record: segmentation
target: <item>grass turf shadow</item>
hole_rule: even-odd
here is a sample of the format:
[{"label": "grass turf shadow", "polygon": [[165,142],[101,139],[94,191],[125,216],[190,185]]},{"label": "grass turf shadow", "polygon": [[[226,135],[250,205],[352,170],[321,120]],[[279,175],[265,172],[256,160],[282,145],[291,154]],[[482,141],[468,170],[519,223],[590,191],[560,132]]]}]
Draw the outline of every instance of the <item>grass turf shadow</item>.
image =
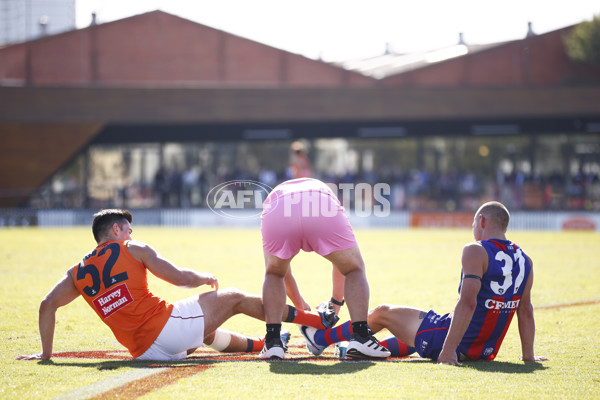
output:
[{"label": "grass turf shadow", "polygon": [[510,374],[526,374],[541,370],[545,370],[549,367],[540,362],[521,362],[495,361],[487,362],[489,361],[471,361],[469,362],[463,362],[458,365],[459,367],[473,369],[483,372],[503,373]]},{"label": "grass turf shadow", "polygon": [[375,365],[375,362],[367,361],[345,361],[329,364],[306,362],[299,363],[297,362],[276,361],[269,364],[271,373],[287,375],[338,375],[349,374],[365,370]]},{"label": "grass turf shadow", "polygon": [[[232,361],[237,362],[269,362],[270,372],[278,374],[338,375],[357,372],[368,368],[380,362],[402,363],[406,362],[431,364],[436,362],[428,359],[418,358],[408,358],[380,361],[365,360],[361,361],[341,360],[334,358],[329,359],[299,358],[293,358],[280,361],[267,361],[256,358],[242,358],[236,361],[234,357],[212,358],[190,357],[184,360],[168,362],[152,361],[143,361],[128,359],[83,360],[76,362],[64,359],[40,360],[37,364],[44,365],[90,368],[95,368],[99,370],[112,370],[122,368],[157,368],[161,367],[172,368],[203,366],[210,366]],[[466,361],[458,364],[457,368],[473,369],[478,371],[511,374],[526,374],[549,368],[541,362],[477,361]]]}]

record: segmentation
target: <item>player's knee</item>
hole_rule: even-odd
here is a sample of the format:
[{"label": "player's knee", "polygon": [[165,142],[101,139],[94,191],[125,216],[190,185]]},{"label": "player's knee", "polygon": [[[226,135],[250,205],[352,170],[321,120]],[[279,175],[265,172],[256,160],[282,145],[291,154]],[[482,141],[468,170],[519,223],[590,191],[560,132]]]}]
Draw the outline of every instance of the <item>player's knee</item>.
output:
[{"label": "player's knee", "polygon": [[271,266],[267,265],[265,272],[266,277],[267,276],[272,276],[283,279],[285,276],[287,272],[287,267],[286,269],[282,268],[279,266]]},{"label": "player's knee", "polygon": [[351,275],[359,276],[361,275],[365,275],[365,269],[364,264],[358,263],[351,263],[346,265],[345,264],[343,268],[338,268],[338,269],[346,278],[350,276]]},{"label": "player's knee", "polygon": [[234,315],[240,312],[240,305],[251,297],[253,297],[237,288],[233,287],[230,287],[223,290],[223,293],[221,298],[223,307],[227,305],[231,308]]},{"label": "player's knee", "polygon": [[391,307],[391,305],[387,304],[382,304],[369,311],[368,320],[370,325],[373,324],[384,325],[385,327],[385,322],[388,318]]},{"label": "player's knee", "polygon": [[222,290],[222,294],[223,296],[233,300],[240,300],[246,297],[246,293],[235,287],[229,287]]},{"label": "player's knee", "polygon": [[265,277],[270,277],[278,279],[284,279],[286,274],[279,271],[269,271],[267,270],[265,274]]}]

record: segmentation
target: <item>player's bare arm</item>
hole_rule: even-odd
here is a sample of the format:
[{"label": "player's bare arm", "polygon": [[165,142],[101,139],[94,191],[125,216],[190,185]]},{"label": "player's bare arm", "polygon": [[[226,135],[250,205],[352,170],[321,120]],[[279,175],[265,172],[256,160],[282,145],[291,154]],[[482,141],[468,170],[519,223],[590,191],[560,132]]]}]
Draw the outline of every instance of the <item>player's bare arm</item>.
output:
[{"label": "player's bare arm", "polygon": [[531,289],[533,285],[533,264],[530,258],[528,258],[532,268],[517,310],[517,314],[519,333],[521,341],[522,353],[521,361],[544,361],[549,360],[545,357],[539,356],[535,356],[534,351],[535,326],[534,313],[531,301]]},{"label": "player's bare arm", "polygon": [[481,281],[473,277],[482,277],[484,273],[484,266],[487,260],[487,253],[483,247],[478,243],[472,243],[464,246],[462,257],[462,274],[463,278],[460,295],[455,307],[448,333],[438,359],[438,363],[454,365],[458,363],[456,350],[466,331],[470,322],[477,304],[477,295],[481,286]]},{"label": "player's bare arm", "polygon": [[54,333],[55,331],[55,315],[58,308],[68,304],[80,295],[73,282],[72,273],[74,268],[70,268],[61,279],[45,297],[40,304],[39,313],[39,328],[42,347],[42,353],[18,357],[19,360],[49,360],[52,355]]},{"label": "player's bare arm", "polygon": [[127,248],[133,257],[140,261],[156,276],[176,286],[184,288],[195,288],[204,285],[210,285],[214,290],[218,289],[218,280],[212,273],[200,273],[186,268],[182,268],[175,265],[168,260],[160,256],[153,247],[147,244],[142,242],[132,240],[127,244]]},{"label": "player's bare arm", "polygon": [[290,267],[287,271],[284,280],[287,295],[292,302],[295,307],[302,310],[309,311],[311,310],[310,306],[304,299],[299,290],[297,283]]}]

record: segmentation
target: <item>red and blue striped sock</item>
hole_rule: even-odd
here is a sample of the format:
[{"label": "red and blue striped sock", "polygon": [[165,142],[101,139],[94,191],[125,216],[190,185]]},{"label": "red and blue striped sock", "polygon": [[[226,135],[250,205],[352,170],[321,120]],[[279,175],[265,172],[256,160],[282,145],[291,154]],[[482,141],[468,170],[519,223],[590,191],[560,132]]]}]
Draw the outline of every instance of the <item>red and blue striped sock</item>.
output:
[{"label": "red and blue striped sock", "polygon": [[391,353],[391,357],[404,357],[409,355],[415,352],[415,348],[407,345],[396,338],[396,337],[392,336],[378,342],[383,346],[387,348]]},{"label": "red and blue striped sock", "polygon": [[336,327],[328,329],[318,330],[315,335],[314,339],[316,344],[323,346],[330,345],[334,343],[345,341],[349,341],[353,332],[351,320],[344,323]]},{"label": "red and blue striped sock", "polygon": [[[314,340],[317,345],[325,346],[344,341],[349,341],[353,332],[352,324],[350,320],[338,326],[330,329],[317,330],[314,337]],[[378,343],[387,348],[391,353],[391,357],[405,357],[415,352],[415,348],[407,345],[393,336],[391,336]]]}]

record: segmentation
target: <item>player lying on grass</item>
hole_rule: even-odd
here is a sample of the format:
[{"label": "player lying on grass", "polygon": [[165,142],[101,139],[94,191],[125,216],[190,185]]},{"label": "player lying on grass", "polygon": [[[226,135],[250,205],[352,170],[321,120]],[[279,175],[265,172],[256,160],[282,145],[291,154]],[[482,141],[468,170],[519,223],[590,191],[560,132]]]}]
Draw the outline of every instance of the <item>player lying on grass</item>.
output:
[{"label": "player lying on grass", "polygon": [[[391,349],[403,344],[413,347],[421,357],[428,358],[443,364],[457,364],[459,360],[492,360],[496,357],[514,314],[517,314],[523,361],[544,361],[548,358],[535,356],[534,351],[535,321],[530,297],[533,283],[532,261],[520,247],[505,238],[510,215],[505,206],[497,202],[489,202],[482,205],[474,216],[473,234],[476,241],[468,244],[463,248],[461,279],[459,286],[459,297],[453,312],[443,315],[403,306],[381,305],[369,312],[368,324],[375,333],[386,328],[398,339],[388,339],[382,343],[392,350],[392,355],[400,355]],[[312,354],[320,354],[329,344],[350,339],[352,325],[348,322],[333,329],[319,330],[302,326],[301,331],[307,340],[307,345]]]},{"label": "player lying on grass", "polygon": [[[199,273],[192,270],[178,267],[159,255],[149,244],[131,240],[131,227],[132,217],[129,211],[112,209],[99,211],[94,215],[92,230],[98,246],[70,269],[46,296],[41,303],[39,311],[39,327],[42,345],[42,353],[17,357],[24,360],[35,359],[51,359],[55,326],[55,315],[58,308],[68,304],[81,295],[113,333],[118,341],[127,348],[133,358],[141,360],[181,360],[204,343],[222,352],[256,352],[263,348],[264,339],[253,339],[218,328],[233,315],[241,313],[264,321],[265,317],[261,298],[233,288],[218,290],[218,279],[212,273]],[[148,289],[147,270],[158,277],[174,285],[185,288],[193,288],[208,284],[215,289],[171,304],[155,296]],[[288,305],[284,311],[283,321],[323,328],[332,326],[331,315],[300,310]],[[283,341],[289,340],[289,334],[282,331]]]}]

